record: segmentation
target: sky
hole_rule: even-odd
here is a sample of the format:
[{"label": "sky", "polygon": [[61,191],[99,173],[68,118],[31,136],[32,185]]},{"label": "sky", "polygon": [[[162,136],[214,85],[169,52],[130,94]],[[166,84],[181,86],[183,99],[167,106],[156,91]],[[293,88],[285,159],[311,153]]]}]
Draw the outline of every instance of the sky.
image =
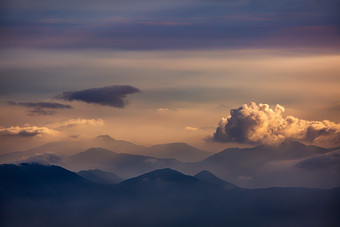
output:
[{"label": "sky", "polygon": [[116,138],[144,145],[174,142],[184,142],[214,152],[226,147],[237,146],[251,146],[255,144],[275,144],[287,139],[328,147],[340,145],[340,3],[336,0],[291,0],[283,1],[261,0],[180,0],[157,1],[153,0],[79,1],[74,0],[44,1],[5,0],[0,5],[0,152],[4,153],[29,148],[51,141],[84,139],[106,134]]}]

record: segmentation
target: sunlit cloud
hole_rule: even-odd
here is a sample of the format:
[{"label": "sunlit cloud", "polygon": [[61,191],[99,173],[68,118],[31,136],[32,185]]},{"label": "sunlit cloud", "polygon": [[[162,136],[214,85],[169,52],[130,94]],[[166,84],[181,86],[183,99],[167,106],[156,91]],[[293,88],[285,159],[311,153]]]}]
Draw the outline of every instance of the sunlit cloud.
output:
[{"label": "sunlit cloud", "polygon": [[33,137],[38,136],[51,135],[53,136],[58,134],[58,132],[52,129],[46,127],[30,126],[23,127],[17,126],[11,126],[13,127],[4,128],[0,128],[0,136],[8,136],[27,137]]},{"label": "sunlit cloud", "polygon": [[157,111],[160,112],[165,112],[169,110],[170,109],[164,108],[158,108]]},{"label": "sunlit cloud", "polygon": [[199,129],[200,128],[188,126],[184,128],[187,130],[190,131],[198,131]]},{"label": "sunlit cloud", "polygon": [[320,121],[309,121],[290,116],[284,117],[283,113],[286,109],[280,105],[276,105],[274,109],[271,109],[268,104],[257,104],[252,101],[249,105],[245,104],[238,108],[230,110],[230,115],[221,119],[215,133],[214,133],[213,138],[215,141],[224,142],[253,143],[268,144],[278,144],[286,140],[295,140],[313,143],[319,143],[340,144],[340,124],[337,124],[328,120]]},{"label": "sunlit cloud", "polygon": [[55,124],[56,127],[62,128],[66,128],[80,126],[80,127],[91,126],[104,126],[104,120],[100,118],[96,119],[83,119],[79,118],[77,119],[71,119],[64,122]]}]

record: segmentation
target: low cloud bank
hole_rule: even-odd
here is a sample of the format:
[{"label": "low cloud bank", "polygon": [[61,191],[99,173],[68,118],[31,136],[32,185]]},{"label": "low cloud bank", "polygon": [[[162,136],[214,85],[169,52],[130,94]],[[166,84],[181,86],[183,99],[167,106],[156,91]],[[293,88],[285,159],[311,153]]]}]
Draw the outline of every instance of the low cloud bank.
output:
[{"label": "low cloud bank", "polygon": [[23,127],[18,126],[14,126],[12,127],[4,128],[0,128],[0,136],[9,136],[26,137],[30,137],[46,135],[53,135],[57,134],[57,131],[50,129],[46,127],[31,126]]}]

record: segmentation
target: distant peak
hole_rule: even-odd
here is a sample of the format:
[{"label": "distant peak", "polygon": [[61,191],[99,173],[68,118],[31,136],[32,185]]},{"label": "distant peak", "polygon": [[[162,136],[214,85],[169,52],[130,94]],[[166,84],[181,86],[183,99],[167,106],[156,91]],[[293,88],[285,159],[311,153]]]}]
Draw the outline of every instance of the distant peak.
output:
[{"label": "distant peak", "polygon": [[77,153],[80,154],[105,154],[110,155],[117,154],[114,151],[99,147],[92,147],[94,148],[90,148],[86,150],[83,152]]},{"label": "distant peak", "polygon": [[193,176],[195,177],[201,179],[199,178],[210,179],[217,179],[223,181],[223,180],[219,178],[207,170],[204,170],[200,172]]},{"label": "distant peak", "polygon": [[98,147],[94,147],[87,149],[86,152],[90,152],[97,151],[95,152],[100,151],[108,151],[112,152],[113,151],[104,148]]},{"label": "distant peak", "polygon": [[201,175],[205,175],[216,176],[207,170],[204,170],[200,172],[195,175],[196,176]]},{"label": "distant peak", "polygon": [[236,187],[237,186],[229,182],[227,182],[219,178],[210,172],[206,170],[204,170],[193,176],[196,178],[202,181],[218,185],[220,185],[227,189],[231,189]]},{"label": "distant peak", "polygon": [[300,142],[296,141],[292,141],[286,140],[287,141],[283,141],[279,146],[279,148],[285,148],[290,149],[294,148],[297,149],[306,147],[308,146]]},{"label": "distant peak", "polygon": [[157,175],[158,174],[179,174],[184,175],[181,172],[174,170],[170,168],[162,168],[164,169],[159,169],[152,171],[146,174],[154,175],[153,174]]},{"label": "distant peak", "polygon": [[169,168],[165,168],[163,169],[159,169],[146,173],[134,178],[129,179],[125,181],[126,183],[130,182],[145,182],[143,183],[156,181],[158,180],[175,182],[174,181],[194,181],[198,180],[190,176],[188,176],[178,171]]},{"label": "distant peak", "polygon": [[95,138],[95,139],[110,140],[115,140],[115,139],[108,135],[100,135],[96,137]]}]

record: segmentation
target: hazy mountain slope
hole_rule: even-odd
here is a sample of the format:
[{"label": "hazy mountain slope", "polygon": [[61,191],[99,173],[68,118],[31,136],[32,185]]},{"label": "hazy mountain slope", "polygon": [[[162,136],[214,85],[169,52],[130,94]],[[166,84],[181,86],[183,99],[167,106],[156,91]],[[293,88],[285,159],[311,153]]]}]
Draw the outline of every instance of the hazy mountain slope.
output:
[{"label": "hazy mountain slope", "polygon": [[229,148],[222,151],[209,157],[202,162],[209,163],[224,163],[229,162],[230,165],[233,162],[239,162],[252,160],[255,163],[261,162],[269,160],[293,160],[300,159],[308,157],[315,155],[322,154],[329,152],[328,149],[315,146],[308,146],[298,142],[291,141],[287,142],[284,142],[278,146],[266,146],[262,145],[251,148],[246,148],[242,149],[236,148]]},{"label": "hazy mountain slope", "polygon": [[237,186],[229,182],[227,182],[217,177],[210,172],[206,170],[204,170],[193,176],[196,178],[202,181],[221,186],[226,189],[230,189],[238,187]]},{"label": "hazy mountain slope", "polygon": [[179,143],[161,144],[148,147],[141,146],[124,140],[117,140],[107,135],[101,135],[92,139],[73,141],[63,141],[51,142],[28,150],[3,154],[0,155],[0,163],[7,163],[24,161],[29,158],[47,153],[52,153],[57,155],[66,156],[72,155],[93,147],[99,147],[114,151],[118,153],[123,153],[140,155],[151,156],[161,158],[167,158],[174,159],[185,162],[189,161],[193,162],[202,160],[211,155],[210,153],[191,146],[184,143]]},{"label": "hazy mountain slope", "polygon": [[200,162],[194,163],[191,168],[197,171],[205,169],[214,172],[225,179],[229,179],[239,185],[245,187],[259,187],[282,186],[294,186],[317,187],[333,187],[338,186],[339,181],[334,176],[330,179],[321,177],[319,173],[295,167],[298,162],[306,158],[328,154],[330,151],[327,149],[315,146],[308,146],[298,142],[285,142],[276,147],[264,146],[263,145],[250,148],[229,148],[215,154]]},{"label": "hazy mountain slope", "polygon": [[120,140],[116,140],[111,137],[106,135],[102,135],[97,137],[93,139],[88,139],[73,141],[63,141],[51,142],[28,150],[8,153],[0,155],[0,163],[6,163],[22,161],[34,156],[39,155],[46,153],[53,153],[59,155],[72,155],[93,147],[100,147],[115,151],[119,153],[123,153],[140,154],[142,155],[146,153],[146,148],[126,141]]},{"label": "hazy mountain slope", "polygon": [[43,196],[53,195],[60,192],[65,193],[69,190],[82,190],[82,188],[89,186],[89,182],[85,179],[78,175],[61,167],[57,166],[45,166],[38,164],[30,164],[25,163],[18,165],[14,165],[8,164],[0,165],[0,180],[1,190],[6,193],[23,196],[38,196],[45,195]]},{"label": "hazy mountain slope", "polygon": [[[281,186],[317,187],[328,188],[339,186],[339,176],[338,165],[340,158],[334,149],[328,149],[315,146],[308,146],[298,142],[285,142],[278,146],[258,146],[251,148],[229,148],[198,162],[181,162],[173,159],[150,157],[154,155],[160,157],[173,157],[183,160],[195,159],[202,155],[201,151],[186,144],[180,143],[157,145],[147,148],[124,141],[116,140],[108,136],[100,136],[91,140],[72,142],[63,142],[49,143],[29,151],[0,155],[0,161],[17,160],[61,165],[73,171],[79,171],[85,169],[99,169],[117,174],[125,179],[157,169],[164,168],[172,168],[191,175],[203,170],[207,170],[215,173],[219,176],[240,186],[254,188],[260,187]],[[91,144],[102,144],[113,149],[98,148],[94,150],[92,155],[88,152],[80,154],[84,150],[89,149]],[[121,153],[113,147],[126,151],[147,153],[147,155],[136,155]],[[310,168],[312,163],[315,167],[322,166],[324,168]],[[297,164],[301,162],[309,163],[309,165]],[[68,151],[71,157],[65,156]],[[83,147],[87,148],[79,151]]]},{"label": "hazy mountain slope", "polygon": [[83,170],[77,173],[79,175],[90,181],[97,183],[104,184],[116,184],[124,180],[115,174],[110,172],[107,172],[96,169],[92,170]]},{"label": "hazy mountain slope", "polygon": [[61,155],[66,154],[68,155],[76,153],[82,151],[87,148],[87,147],[86,143],[79,142],[59,141],[60,142],[55,142],[47,143],[41,146],[23,151],[13,152],[7,153],[0,155],[0,163],[10,163],[23,161],[29,158],[47,153],[53,153],[57,155]]},{"label": "hazy mountain slope", "polygon": [[161,158],[171,158],[184,162],[191,162],[200,161],[210,156],[212,154],[211,153],[196,148],[189,145],[185,143],[171,143],[167,144],[160,144],[152,146],[148,149],[149,153],[149,155],[154,157]]},{"label": "hazy mountain slope", "polygon": [[174,190],[179,191],[190,188],[190,191],[195,189],[195,187],[197,191],[200,187],[206,187],[210,185],[194,177],[186,175],[175,170],[168,168],[160,169],[141,175],[137,177],[128,179],[120,183],[119,187],[129,190],[141,191],[151,193],[155,191],[163,190],[170,190],[174,193]]},{"label": "hazy mountain slope", "polygon": [[126,153],[131,154],[144,155],[146,152],[147,148],[143,146],[137,145],[133,143],[127,141],[121,140],[117,140],[107,135],[101,135],[91,140],[91,143],[99,147],[105,148],[111,150],[113,150],[119,153]]},{"label": "hazy mountain slope", "polygon": [[173,159],[159,159],[151,157],[138,155],[134,155],[121,153],[115,153],[109,150],[101,148],[91,148],[86,151],[73,155],[65,159],[64,162],[66,167],[75,171],[86,169],[100,169],[106,171],[115,173],[120,176],[126,179],[132,177],[157,169],[162,168],[183,168],[184,164],[180,162]]}]

